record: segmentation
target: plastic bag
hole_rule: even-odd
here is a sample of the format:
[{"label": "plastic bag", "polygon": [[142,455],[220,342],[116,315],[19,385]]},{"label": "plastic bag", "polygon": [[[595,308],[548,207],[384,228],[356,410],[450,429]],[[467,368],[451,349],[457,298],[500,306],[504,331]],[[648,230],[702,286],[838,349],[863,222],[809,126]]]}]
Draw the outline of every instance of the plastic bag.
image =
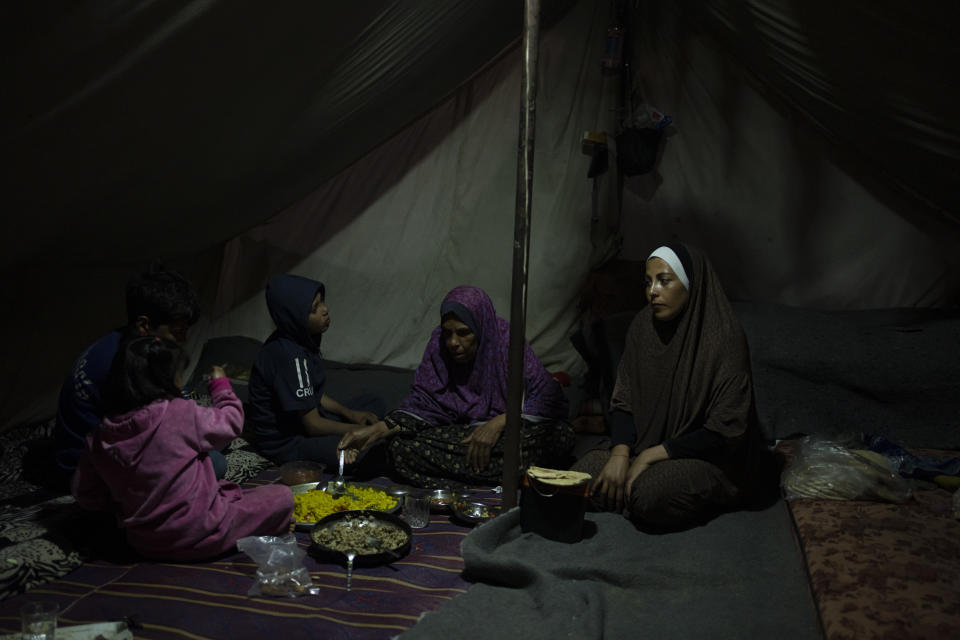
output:
[{"label": "plastic bag", "polygon": [[298,546],[295,535],[291,533],[281,537],[273,536],[245,537],[237,541],[237,548],[251,557],[257,564],[256,581],[249,591],[247,595],[287,596],[292,597],[303,595],[316,595],[320,590],[313,586],[312,580],[303,562],[306,552]]},{"label": "plastic bag", "polygon": [[650,128],[660,130],[672,123],[672,118],[662,112],[657,108],[646,103],[641,103],[623,122],[623,128]]},{"label": "plastic bag", "polygon": [[808,436],[801,440],[795,457],[781,478],[781,484],[787,499],[806,498],[839,500],[870,500],[900,503],[910,499],[912,492],[909,482],[898,474],[895,467],[885,456],[869,450],[857,447],[857,443],[853,441],[815,439]]}]

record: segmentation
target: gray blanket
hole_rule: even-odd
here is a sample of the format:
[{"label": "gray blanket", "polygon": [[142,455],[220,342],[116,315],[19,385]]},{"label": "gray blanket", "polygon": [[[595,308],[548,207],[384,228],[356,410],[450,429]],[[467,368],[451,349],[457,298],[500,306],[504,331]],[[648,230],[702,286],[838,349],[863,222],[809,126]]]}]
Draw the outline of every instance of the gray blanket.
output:
[{"label": "gray blanket", "polygon": [[612,514],[587,514],[588,537],[576,544],[557,543],[530,533],[520,533],[520,509],[512,510],[472,531],[462,543],[465,571],[476,583],[469,591],[424,617],[401,637],[405,640],[421,638],[578,638],[749,638],[776,637],[780,640],[820,638],[819,627],[785,505],[781,501],[766,511],[731,513],[693,530],[654,536],[638,532],[625,518]]}]

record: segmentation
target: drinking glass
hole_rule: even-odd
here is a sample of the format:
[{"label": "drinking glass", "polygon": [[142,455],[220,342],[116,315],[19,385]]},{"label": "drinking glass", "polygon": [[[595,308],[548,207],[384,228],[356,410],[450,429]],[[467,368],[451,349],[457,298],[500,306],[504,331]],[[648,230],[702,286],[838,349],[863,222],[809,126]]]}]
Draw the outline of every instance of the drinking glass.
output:
[{"label": "drinking glass", "polygon": [[32,601],[27,603],[21,608],[22,638],[26,640],[54,640],[59,608],[57,603],[50,601]]},{"label": "drinking glass", "polygon": [[422,528],[427,526],[429,519],[431,500],[431,496],[425,493],[421,494],[416,494],[410,493],[404,496],[403,511],[403,519],[408,523],[411,528]]}]

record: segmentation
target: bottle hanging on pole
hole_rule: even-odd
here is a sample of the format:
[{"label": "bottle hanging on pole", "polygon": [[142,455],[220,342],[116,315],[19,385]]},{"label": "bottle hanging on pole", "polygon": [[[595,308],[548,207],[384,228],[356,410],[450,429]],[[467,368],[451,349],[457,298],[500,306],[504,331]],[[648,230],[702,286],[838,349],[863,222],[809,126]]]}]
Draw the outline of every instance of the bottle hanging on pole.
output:
[{"label": "bottle hanging on pole", "polygon": [[607,69],[617,69],[621,67],[623,54],[625,29],[620,26],[613,25],[607,28],[604,53],[602,59],[602,66]]}]

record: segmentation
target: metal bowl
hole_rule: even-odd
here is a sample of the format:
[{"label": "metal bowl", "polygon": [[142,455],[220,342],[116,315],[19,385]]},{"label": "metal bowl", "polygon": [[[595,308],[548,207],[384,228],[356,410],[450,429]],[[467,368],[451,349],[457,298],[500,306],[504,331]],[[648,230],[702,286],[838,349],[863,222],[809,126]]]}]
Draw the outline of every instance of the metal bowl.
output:
[{"label": "metal bowl", "polygon": [[431,511],[444,511],[448,509],[454,498],[454,495],[452,491],[445,489],[437,489],[433,490],[429,490],[426,495],[428,495],[430,499]]},{"label": "metal bowl", "polygon": [[318,521],[310,530],[311,545],[309,551],[313,556],[322,561],[330,561],[346,564],[347,560],[346,552],[340,549],[333,548],[319,541],[321,531],[335,527],[355,528],[362,530],[365,534],[379,527],[396,527],[403,535],[404,539],[401,544],[388,551],[368,553],[357,553],[354,562],[354,566],[373,566],[391,562],[408,554],[411,546],[412,531],[409,525],[395,514],[371,510],[353,510],[334,513]]},{"label": "metal bowl", "polygon": [[464,522],[475,524],[485,522],[499,515],[500,511],[500,505],[490,505],[484,502],[480,501],[458,498],[451,503],[451,507],[456,518]]},{"label": "metal bowl", "polygon": [[325,469],[325,464],[309,461],[292,461],[284,464],[280,466],[280,481],[289,486],[294,486],[309,483],[317,483],[323,480],[323,473]]},{"label": "metal bowl", "polygon": [[396,484],[390,486],[385,489],[386,493],[396,498],[402,502],[403,497],[414,490],[410,487],[405,485]]}]

